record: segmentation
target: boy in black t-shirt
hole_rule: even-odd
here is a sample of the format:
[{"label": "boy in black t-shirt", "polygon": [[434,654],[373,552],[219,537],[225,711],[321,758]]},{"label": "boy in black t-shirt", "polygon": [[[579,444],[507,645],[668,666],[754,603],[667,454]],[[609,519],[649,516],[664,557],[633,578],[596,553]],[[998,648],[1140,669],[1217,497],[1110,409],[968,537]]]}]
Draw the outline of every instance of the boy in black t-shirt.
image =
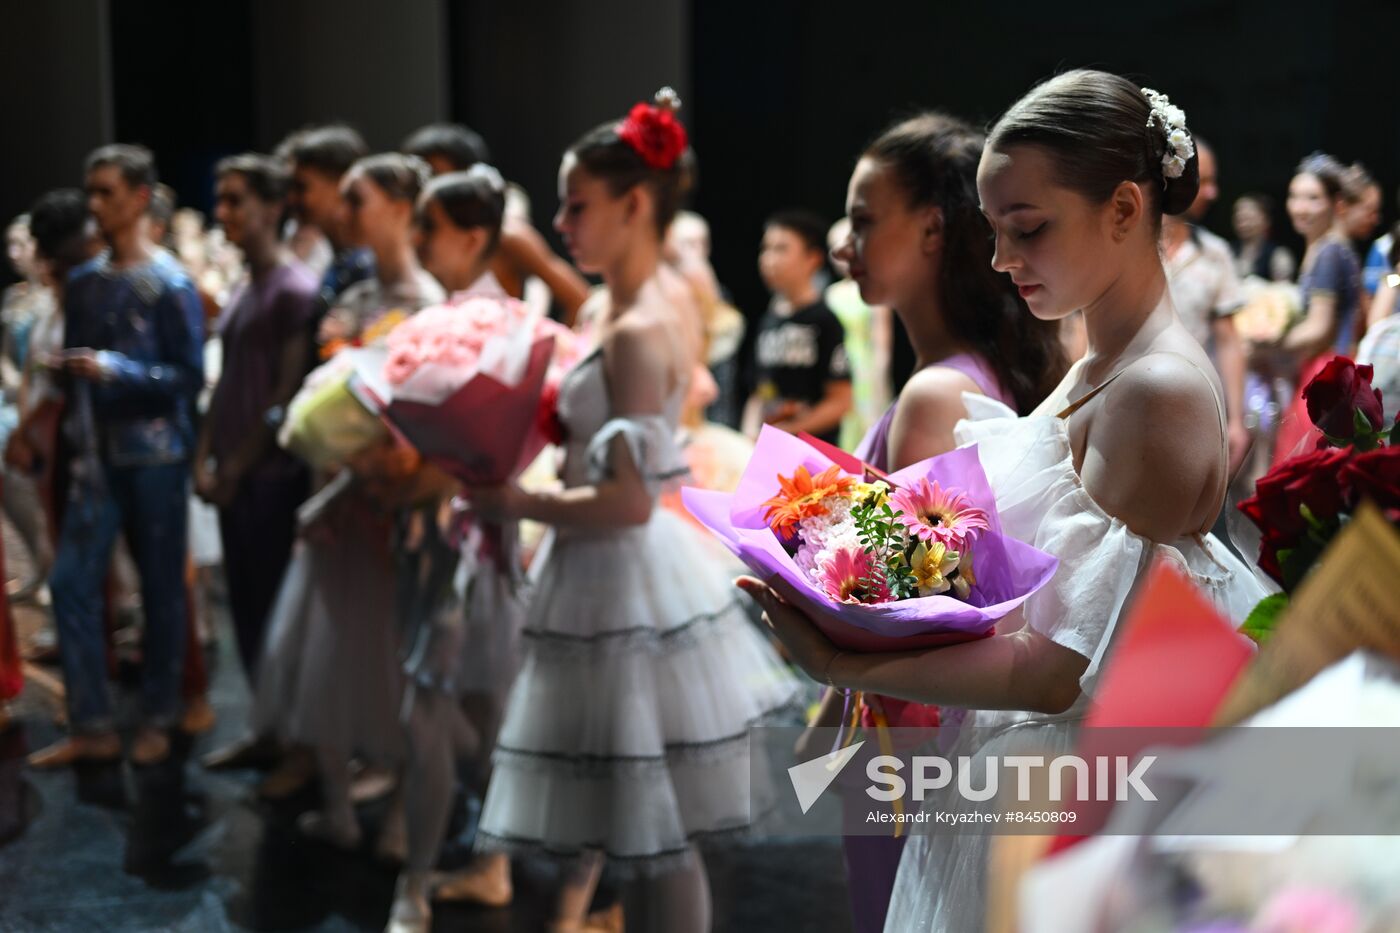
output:
[{"label": "boy in black t-shirt", "polygon": [[835,444],[842,418],[852,406],[852,392],[842,325],[823,300],[815,279],[825,260],[825,224],[818,218],[798,211],[776,214],[767,221],[759,259],[760,273],[775,299],[759,325],[755,353],[757,387],[746,408],[744,422],[746,432],[755,437],[762,422],[795,434],[803,431]]}]

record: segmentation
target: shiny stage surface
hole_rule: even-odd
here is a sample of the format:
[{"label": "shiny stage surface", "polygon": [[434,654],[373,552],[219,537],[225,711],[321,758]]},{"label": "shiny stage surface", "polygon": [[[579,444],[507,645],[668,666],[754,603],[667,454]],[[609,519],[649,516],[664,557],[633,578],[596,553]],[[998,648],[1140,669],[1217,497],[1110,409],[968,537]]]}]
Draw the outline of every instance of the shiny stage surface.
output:
[{"label": "shiny stage surface", "polygon": [[[24,755],[57,737],[52,697],[33,679],[12,709],[17,725],[0,735],[0,931],[103,931],[109,933],[132,931],[379,931],[386,921],[395,880],[395,868],[375,860],[371,850],[384,804],[361,808],[366,840],[361,853],[344,853],[297,836],[295,814],[316,804],[314,789],[275,807],[258,799],[253,790],[260,775],[256,771],[205,772],[195,759],[240,733],[249,701],[222,612],[210,695],[220,720],[212,733],[180,746],[166,765],[142,770],[119,764],[40,774],[24,768]],[[786,844],[764,843],[707,851],[717,931],[844,931],[849,929],[841,851],[835,840]],[[536,931],[544,928],[555,890],[554,869],[546,862],[515,863],[516,901],[509,909],[444,904],[436,911],[434,931]],[[461,805],[444,861],[461,863],[468,855],[475,807]],[[119,693],[125,717],[131,715],[131,671]],[[32,632],[38,619],[33,610],[19,609],[21,632]],[[604,881],[598,904],[617,898],[617,888]],[[44,667],[54,678],[62,678],[57,667]]]}]

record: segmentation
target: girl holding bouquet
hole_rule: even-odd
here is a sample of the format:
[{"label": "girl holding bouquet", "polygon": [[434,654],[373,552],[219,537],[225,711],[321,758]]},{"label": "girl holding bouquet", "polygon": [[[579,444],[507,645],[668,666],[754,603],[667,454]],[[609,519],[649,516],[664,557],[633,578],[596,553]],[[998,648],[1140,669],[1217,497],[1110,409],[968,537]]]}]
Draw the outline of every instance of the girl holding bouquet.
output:
[{"label": "girl holding bouquet", "polygon": [[589,132],[566,152],[560,171],[562,206],[555,222],[579,268],[602,275],[605,288],[595,299],[597,348],[564,377],[557,406],[567,433],[564,491],[528,493],[513,485],[469,490],[473,506],[485,520],[532,519],[553,525],[558,537],[542,564],[527,614],[525,660],[508,702],[478,833],[478,847],[498,854],[481,866],[482,887],[510,891],[505,851],[529,851],[571,858],[557,906],[554,929],[581,930],[605,859],[621,872],[643,877],[641,905],[629,924],[645,930],[708,930],[709,886],[694,840],[744,828],[749,821],[747,725],[790,701],[796,690],[772,649],[748,623],[721,568],[698,557],[689,525],[654,503],[663,484],[685,472],[674,434],[701,338],[689,288],[661,259],[661,236],[677,209],[681,155],[688,149],[674,94],[666,88],[653,104],[637,104],[626,118]]},{"label": "girl holding bouquet", "polygon": [[[740,585],[762,602],[774,630],[805,670],[839,686],[971,710],[949,757],[1068,751],[1077,721],[1083,718],[1125,602],[1154,557],[1169,559],[1201,586],[1229,617],[1240,621],[1266,590],[1207,533],[1221,507],[1228,475],[1221,391],[1207,356],[1175,317],[1156,241],[1162,216],[1184,212],[1196,194],[1198,170],[1184,114],[1162,96],[1102,71],[1073,71],[1043,83],[1006,112],[991,133],[976,176],[980,202],[995,234],[992,268],[1009,275],[1036,319],[1055,322],[1083,308],[1090,350],[1042,404],[1026,418],[990,398],[965,397],[971,417],[952,430],[958,444],[976,443],[1006,533],[1060,558],[1055,577],[989,638],[939,649],[870,654],[838,652],[804,614],[763,582],[746,577]],[[987,837],[947,833],[912,837],[903,852],[886,923],[886,930],[964,931],[984,926]],[[955,811],[967,805],[953,792],[932,795],[924,807]]]},{"label": "girl holding bouquet", "polygon": [[[303,814],[297,824],[304,833],[346,848],[358,846],[361,833],[351,802],[349,764],[352,754],[374,763],[393,764],[401,760],[404,741],[398,713],[404,695],[394,601],[395,589],[391,515],[361,488],[341,496],[307,529],[285,577],[275,605],[255,701],[254,720],[260,734],[277,734],[314,749],[323,789],[323,810]],[[444,291],[419,264],[411,238],[415,202],[428,176],[427,166],[414,157],[391,154],[362,158],[346,175],[342,185],[352,235],[375,253],[376,275],[342,292],[322,329],[323,353],[332,356],[349,343],[375,341],[390,315],[405,315],[444,298]],[[369,453],[355,470],[385,475],[399,454],[391,447]],[[340,365],[334,358],[309,377],[301,392],[315,385],[320,371]]]},{"label": "girl holding bouquet", "polygon": [[[851,232],[834,250],[835,257],[848,266],[866,304],[892,306],[909,334],[918,366],[896,400],[866,435],[855,454],[881,471],[893,472],[955,448],[953,426],[967,414],[962,395],[971,391],[1028,413],[1054,388],[1066,369],[1055,322],[1030,316],[1008,277],[992,269],[990,229],[979,208],[975,176],[986,138],[961,121],[938,113],[926,113],[893,125],[866,149],[853,171],[846,200]],[[861,933],[881,930],[905,835],[845,837],[844,842],[855,929]],[[876,718],[898,728],[937,725],[937,709],[874,694],[864,697],[867,723]],[[843,704],[840,691],[830,690],[824,698],[817,725],[837,726]],[[806,760],[818,750],[804,747],[797,757]]]},{"label": "girl holding bouquet", "polygon": [[[471,592],[500,597],[486,606],[474,602],[465,606],[450,597],[432,606],[408,633],[407,759],[405,774],[407,853],[388,927],[393,931],[425,930],[429,927],[428,882],[447,830],[456,784],[457,760],[467,745],[475,759],[489,756],[504,699],[518,666],[518,641],[523,612],[512,592],[510,568],[497,562],[490,571],[478,570]],[[468,170],[436,176],[424,190],[418,205],[419,252],[425,267],[457,300],[477,296],[505,299],[509,297],[490,270],[498,246],[505,207],[505,182],[495,169],[480,163]],[[440,504],[459,488],[456,479],[427,464],[399,493],[408,501],[418,503],[416,545],[402,554],[418,571],[436,561],[456,562],[456,554],[439,529]],[[500,555],[497,560],[509,561],[514,555]],[[436,576],[415,571],[415,578]],[[446,897],[454,895],[448,881]]]}]

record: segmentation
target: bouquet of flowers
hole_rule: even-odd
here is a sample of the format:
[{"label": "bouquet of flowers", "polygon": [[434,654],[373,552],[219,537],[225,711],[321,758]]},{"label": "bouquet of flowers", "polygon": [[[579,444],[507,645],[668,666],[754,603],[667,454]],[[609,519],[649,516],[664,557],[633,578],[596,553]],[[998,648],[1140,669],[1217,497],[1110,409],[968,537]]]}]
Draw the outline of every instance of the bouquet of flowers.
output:
[{"label": "bouquet of flowers", "polygon": [[733,494],[687,488],[682,493],[686,507],[756,574],[765,579],[778,575],[796,589],[814,611],[814,620],[837,645],[851,650],[889,650],[945,644],[990,634],[994,624],[1052,578],[1057,559],[1002,533],[993,496],[973,445],[925,460],[887,476],[847,461],[844,467],[822,451],[775,428],[764,427],[738,488]]},{"label": "bouquet of flowers", "polygon": [[1236,329],[1242,338],[1258,343],[1275,344],[1303,317],[1303,307],[1297,287],[1288,283],[1273,283],[1251,278],[1242,284],[1243,305],[1233,317]]},{"label": "bouquet of flowers", "polygon": [[1363,500],[1371,500],[1393,522],[1400,523],[1400,417],[1387,430],[1382,393],[1371,385],[1373,369],[1336,356],[1304,389],[1303,397],[1317,433],[1316,448],[1283,461],[1257,482],[1255,495],[1237,506],[1261,532],[1259,566],[1285,590],[1262,601],[1245,623],[1245,633],[1260,641],[1267,637],[1291,594]]},{"label": "bouquet of flowers", "polygon": [[391,435],[376,410],[370,408],[350,390],[351,379],[358,370],[374,366],[382,357],[382,349],[346,347],[311,372],[287,408],[286,417],[278,435],[279,444],[318,470],[329,470],[343,464],[360,452],[388,440]]},{"label": "bouquet of flowers", "polygon": [[509,298],[473,296],[461,301],[424,309],[389,333],[381,373],[357,371],[350,388],[372,405],[378,405],[389,422],[425,457],[462,481],[480,483],[502,482],[529,464],[548,442],[558,380],[577,351],[570,331],[555,322],[532,315],[523,303]]}]

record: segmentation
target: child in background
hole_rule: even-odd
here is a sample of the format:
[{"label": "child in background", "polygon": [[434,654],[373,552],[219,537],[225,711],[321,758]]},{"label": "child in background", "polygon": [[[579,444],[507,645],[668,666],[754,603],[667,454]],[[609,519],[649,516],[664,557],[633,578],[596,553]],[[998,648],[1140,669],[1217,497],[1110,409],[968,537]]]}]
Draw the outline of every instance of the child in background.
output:
[{"label": "child in background", "polygon": [[842,324],[825,302],[815,280],[825,263],[825,223],[812,215],[795,211],[776,214],[767,222],[759,259],[760,273],[775,299],[760,324],[756,345],[756,388],[747,405],[744,419],[745,433],[756,435],[761,424],[771,424],[793,434],[807,432],[833,444],[838,441],[841,421],[852,406],[852,390]]}]

